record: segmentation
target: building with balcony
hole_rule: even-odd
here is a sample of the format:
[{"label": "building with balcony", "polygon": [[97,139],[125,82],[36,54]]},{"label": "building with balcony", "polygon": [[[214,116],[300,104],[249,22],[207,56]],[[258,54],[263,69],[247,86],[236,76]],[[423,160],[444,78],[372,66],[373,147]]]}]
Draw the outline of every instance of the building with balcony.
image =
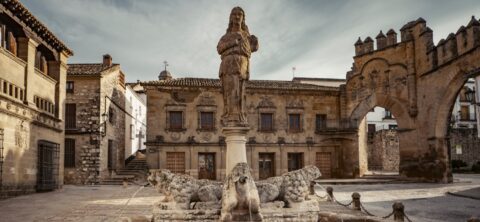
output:
[{"label": "building with balcony", "polygon": [[125,155],[126,128],[125,117],[127,113],[126,108],[124,74],[121,70],[119,64],[112,63],[112,57],[108,54],[103,56],[103,61],[99,63],[77,64],[69,64],[66,83],[65,118],[65,179],[66,183],[81,184],[88,184],[102,182],[102,180],[110,179],[115,170],[124,167]]},{"label": "building with balcony", "polygon": [[[358,172],[358,161],[358,150],[356,140],[358,127],[356,123],[343,120],[341,116],[341,99],[339,87],[309,84],[292,81],[251,80],[247,84],[247,113],[250,130],[247,136],[247,157],[255,179],[263,179],[301,168],[306,165],[317,165],[325,178],[336,177],[351,177]],[[225,175],[225,158],[226,148],[220,120],[223,110],[223,99],[219,79],[187,78],[172,78],[171,74],[163,71],[158,81],[141,82],[147,93],[147,161],[150,169],[166,168],[176,173],[186,173],[196,178],[222,180]]]},{"label": "building with balcony", "polygon": [[0,1],[0,198],[38,191],[46,191],[56,189],[63,185],[64,123],[64,108],[67,57],[73,56],[73,52],[19,2],[15,0]]}]

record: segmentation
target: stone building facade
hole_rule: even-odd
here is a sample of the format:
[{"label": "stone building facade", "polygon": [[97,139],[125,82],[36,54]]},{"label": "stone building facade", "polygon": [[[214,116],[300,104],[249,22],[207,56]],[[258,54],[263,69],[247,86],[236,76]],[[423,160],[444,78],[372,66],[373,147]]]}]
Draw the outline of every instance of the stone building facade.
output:
[{"label": "stone building facade", "polygon": [[67,96],[65,101],[66,111],[65,141],[66,145],[65,162],[65,182],[79,184],[96,183],[111,177],[113,170],[124,167],[125,153],[125,89],[124,74],[121,70],[119,64],[113,64],[111,55],[103,55],[103,63],[79,64],[68,64],[66,87]]},{"label": "stone building facade", "polygon": [[31,14],[20,2],[12,0],[0,1],[0,198],[38,191],[46,191],[56,189],[63,185],[63,172],[64,134],[63,130],[66,69],[67,58],[73,54],[47,27]]},{"label": "stone building facade", "polygon": [[[247,83],[247,113],[250,130],[247,136],[247,157],[255,179],[261,179],[277,175],[309,165],[317,165],[325,178],[334,177],[351,177],[358,172],[357,132],[357,124],[342,120],[339,115],[341,107],[339,88],[306,84],[290,81],[274,81],[252,80]],[[222,180],[225,175],[225,157],[226,149],[220,121],[223,110],[223,102],[220,81],[216,79],[186,78],[176,79],[164,78],[160,80],[141,83],[146,88],[147,100],[147,161],[150,169],[166,168],[178,173],[184,173],[200,178]]]},{"label": "stone building facade", "polygon": [[450,134],[450,145],[451,149],[450,152],[451,156],[451,160],[463,160],[470,168],[474,164],[480,161],[480,138],[477,137],[477,128],[454,128],[456,129],[451,129]]},{"label": "stone building facade", "polygon": [[379,171],[399,172],[399,142],[397,132],[396,130],[381,129],[383,130],[376,131],[373,138],[369,138],[368,143],[368,169],[374,171],[381,170]]}]

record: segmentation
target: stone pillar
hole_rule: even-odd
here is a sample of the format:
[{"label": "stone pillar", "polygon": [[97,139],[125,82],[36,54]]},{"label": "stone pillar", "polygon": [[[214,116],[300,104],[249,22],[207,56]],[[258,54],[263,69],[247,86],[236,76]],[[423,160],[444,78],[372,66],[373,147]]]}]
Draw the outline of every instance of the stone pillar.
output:
[{"label": "stone pillar", "polygon": [[25,72],[25,82],[24,89],[25,87],[24,97],[24,103],[30,106],[35,106],[34,100],[34,96],[30,89],[32,88],[28,84],[35,84],[33,77],[35,70],[35,58],[36,48],[39,44],[32,39],[24,37],[18,38],[18,46],[17,53],[18,57],[25,61],[27,64]]},{"label": "stone pillar", "polygon": [[247,163],[246,141],[246,136],[249,130],[249,127],[223,127],[223,133],[226,137],[225,142],[226,140],[226,174],[229,175],[234,166],[240,163]]}]

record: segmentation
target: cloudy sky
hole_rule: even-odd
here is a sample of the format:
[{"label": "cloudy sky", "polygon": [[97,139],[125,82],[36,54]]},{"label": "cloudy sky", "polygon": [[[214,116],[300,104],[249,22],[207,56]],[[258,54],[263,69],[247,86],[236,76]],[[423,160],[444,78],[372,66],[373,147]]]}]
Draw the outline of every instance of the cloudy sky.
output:
[{"label": "cloudy sky", "polygon": [[111,54],[115,63],[120,63],[128,81],[145,80],[155,80],[163,67],[163,61],[167,60],[169,64],[168,70],[176,77],[200,77],[217,78],[220,58],[216,51],[217,42],[225,32],[230,11],[234,6],[240,6],[246,11],[246,21],[251,33],[258,37],[260,44],[260,50],[253,54],[251,60],[251,78],[288,80],[292,79],[292,67],[296,67],[295,76],[312,77],[344,78],[353,61],[354,43],[358,37],[376,36],[380,30],[386,31],[392,27],[396,30],[409,21],[422,17],[427,21],[427,25],[433,29],[435,43],[452,32],[456,32],[459,26],[467,24],[473,14],[480,18],[480,0],[410,0],[406,1],[392,0],[313,1],[301,0],[242,1],[220,0],[201,0],[183,1],[161,0],[21,0],[27,8],[45,24],[74,51],[75,55],[69,59],[69,63],[92,63],[101,62],[101,56],[106,53]]}]

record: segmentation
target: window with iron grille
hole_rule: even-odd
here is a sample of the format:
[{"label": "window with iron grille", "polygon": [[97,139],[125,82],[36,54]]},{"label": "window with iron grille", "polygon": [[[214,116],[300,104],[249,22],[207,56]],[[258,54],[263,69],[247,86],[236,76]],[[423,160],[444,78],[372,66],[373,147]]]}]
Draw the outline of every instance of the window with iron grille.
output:
[{"label": "window with iron grille", "polygon": [[69,93],[73,93],[74,91],[74,81],[67,81],[66,84],[66,92]]},{"label": "window with iron grille", "polygon": [[170,111],[169,114],[169,128],[172,130],[182,130],[183,128],[183,112],[181,111]]},{"label": "window with iron grille", "polygon": [[294,132],[298,132],[301,131],[301,115],[299,114],[289,114],[289,130]]},{"label": "window with iron grille", "polygon": [[64,163],[64,167],[75,167],[75,139],[67,138],[65,140],[65,146]]},{"label": "window with iron grille", "polygon": [[107,162],[107,166],[109,170],[112,169],[114,169],[114,161],[115,151],[113,145],[113,140],[108,140],[108,155],[107,153],[108,158]]},{"label": "window with iron grille", "polygon": [[260,131],[272,131],[274,130],[273,125],[273,113],[261,113],[260,116]]},{"label": "window with iron grille", "polygon": [[214,129],[215,125],[214,124],[215,121],[214,116],[214,112],[200,112],[200,129],[205,130],[210,130]]},{"label": "window with iron grille", "polygon": [[323,130],[327,128],[327,124],[326,122],[327,118],[325,117],[328,117],[324,114],[317,114],[316,117],[316,131],[318,131]]},{"label": "window with iron grille", "polygon": [[76,127],[76,104],[71,103],[67,103],[66,105],[65,114],[65,128],[68,129],[75,129]]}]

